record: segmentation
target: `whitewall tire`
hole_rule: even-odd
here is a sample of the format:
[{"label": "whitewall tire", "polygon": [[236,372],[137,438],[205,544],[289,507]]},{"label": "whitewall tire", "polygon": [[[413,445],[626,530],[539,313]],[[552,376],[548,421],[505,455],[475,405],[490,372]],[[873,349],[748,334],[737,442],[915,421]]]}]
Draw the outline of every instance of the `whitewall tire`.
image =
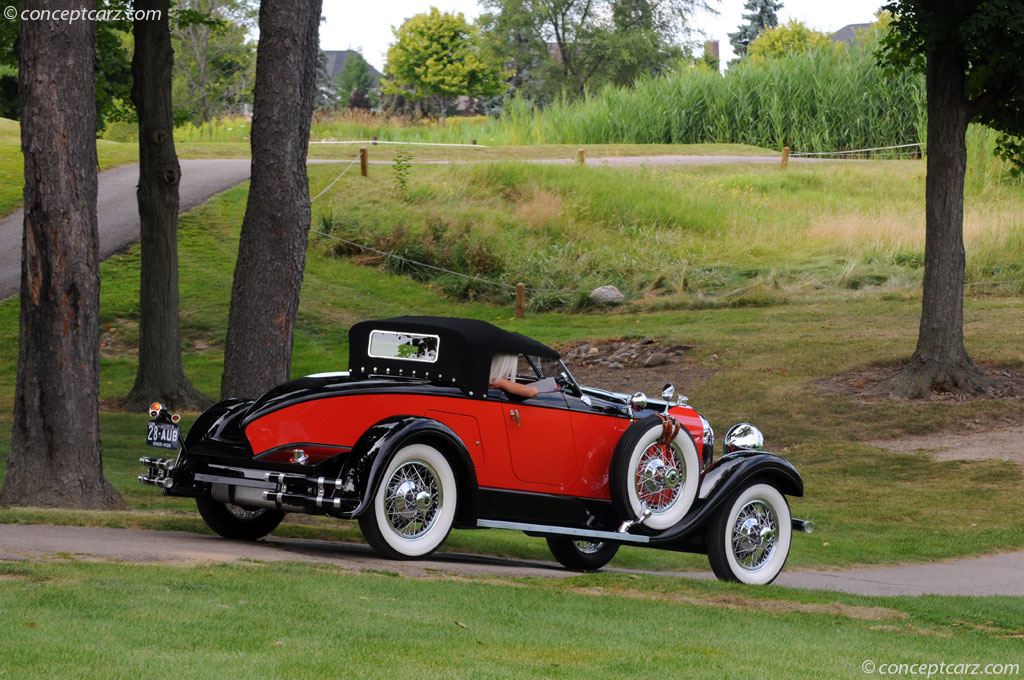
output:
[{"label": "whitewall tire", "polygon": [[456,479],[449,462],[439,450],[426,444],[414,443],[403,447],[396,452],[380,479],[371,506],[359,519],[360,527],[368,543],[380,554],[396,559],[413,559],[429,555],[441,545],[449,533],[454,522],[458,493]]},{"label": "whitewall tire", "polygon": [[717,577],[722,580],[757,585],[771,584],[781,571],[788,557],[792,537],[791,514],[785,497],[773,485],[763,483],[754,483],[740,489],[718,512],[711,524],[707,538],[709,561]]}]

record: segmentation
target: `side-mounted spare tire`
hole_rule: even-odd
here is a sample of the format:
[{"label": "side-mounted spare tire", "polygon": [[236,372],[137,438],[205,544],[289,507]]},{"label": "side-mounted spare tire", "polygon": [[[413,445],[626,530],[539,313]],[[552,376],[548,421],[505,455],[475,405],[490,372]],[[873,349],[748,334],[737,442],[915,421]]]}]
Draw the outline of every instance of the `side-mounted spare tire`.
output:
[{"label": "side-mounted spare tire", "polygon": [[652,514],[643,524],[650,529],[660,531],[673,527],[686,515],[695,500],[699,483],[700,465],[695,443],[686,428],[680,426],[669,416],[652,415],[632,424],[621,437],[614,452],[609,473],[610,491],[614,509],[620,518],[632,520],[638,517],[648,508]]}]

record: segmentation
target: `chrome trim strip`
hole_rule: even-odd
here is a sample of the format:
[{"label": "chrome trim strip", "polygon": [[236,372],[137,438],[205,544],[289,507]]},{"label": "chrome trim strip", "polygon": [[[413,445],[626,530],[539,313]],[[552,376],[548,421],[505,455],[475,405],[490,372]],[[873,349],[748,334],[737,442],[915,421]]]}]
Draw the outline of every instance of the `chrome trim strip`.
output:
[{"label": "chrome trim strip", "polygon": [[546,525],[480,519],[476,522],[478,527],[485,528],[507,529],[548,534],[553,534],[605,540],[611,540],[623,543],[633,543],[644,544],[649,543],[651,537],[606,531],[601,531]]},{"label": "chrome trim strip", "polygon": [[265,489],[275,489],[276,485],[272,483],[268,482],[251,479],[232,477],[226,477],[199,473],[194,476],[195,481],[215,483],[246,487]]}]

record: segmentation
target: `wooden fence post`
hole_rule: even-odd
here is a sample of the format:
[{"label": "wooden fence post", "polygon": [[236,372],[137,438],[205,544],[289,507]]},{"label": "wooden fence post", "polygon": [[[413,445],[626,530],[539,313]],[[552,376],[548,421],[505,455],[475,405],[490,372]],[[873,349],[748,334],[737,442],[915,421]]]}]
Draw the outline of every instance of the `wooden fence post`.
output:
[{"label": "wooden fence post", "polygon": [[360,161],[361,173],[363,177],[368,177],[368,151],[366,147],[361,147],[359,153]]},{"label": "wooden fence post", "polygon": [[579,148],[577,154],[577,162],[581,165],[585,164],[585,148]]},{"label": "wooden fence post", "polygon": [[525,318],[525,282],[519,282],[516,286],[515,318]]},{"label": "wooden fence post", "polygon": [[786,170],[787,168],[789,158],[790,154],[790,147],[784,146],[782,155],[781,164],[781,170]]}]

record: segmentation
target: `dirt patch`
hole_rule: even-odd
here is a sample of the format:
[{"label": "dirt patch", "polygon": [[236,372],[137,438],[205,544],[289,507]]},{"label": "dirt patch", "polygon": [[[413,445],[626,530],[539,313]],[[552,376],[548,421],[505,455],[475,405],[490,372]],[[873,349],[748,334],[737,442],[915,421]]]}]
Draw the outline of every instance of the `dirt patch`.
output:
[{"label": "dirt patch", "polygon": [[704,597],[679,593],[663,593],[632,590],[611,590],[600,587],[574,588],[573,592],[592,595],[614,595],[633,599],[656,600],[686,605],[698,605],[718,607],[729,609],[745,609],[763,611],[774,613],[810,613],[831,615],[863,620],[899,620],[909,618],[906,613],[888,608],[847,605],[835,602],[825,604],[817,603],[804,603],[781,600],[771,600],[724,594]]},{"label": "dirt patch", "polygon": [[100,350],[102,358],[138,357],[139,326],[138,321],[121,318],[117,318],[100,330]]},{"label": "dirt patch", "polygon": [[[894,376],[903,368],[903,364],[874,364],[866,367],[816,380],[812,384],[821,394],[846,396],[865,401],[883,400],[889,397],[875,393],[874,388],[884,381]],[[989,398],[1015,399],[1024,398],[1024,369],[1019,367],[984,364],[976,364],[992,384],[991,394],[981,396],[961,395],[946,393],[933,393],[928,399],[934,401],[964,401]]]},{"label": "dirt patch", "polygon": [[975,460],[992,459],[1006,461],[1024,465],[1024,425],[1015,426],[971,433],[956,433],[940,432],[926,435],[887,440],[875,440],[867,442],[871,445],[905,453],[926,453],[940,460]]},{"label": "dirt patch", "polygon": [[[926,453],[940,460],[975,460],[990,459],[1008,461],[1024,465],[1024,424],[1005,418],[996,422],[973,422],[966,425],[966,431],[960,432],[943,431],[924,435],[867,441],[871,445],[903,453]],[[874,393],[873,388],[893,376],[902,368],[902,364],[876,365],[820,379],[812,383],[821,394],[844,396],[865,401],[887,399]],[[992,394],[978,397],[937,393],[929,397],[930,401],[962,401],[997,398],[1014,400],[1024,398],[1024,369],[1012,366],[977,364],[993,385]]]},{"label": "dirt patch", "polygon": [[661,345],[648,337],[641,339],[618,338],[561,344],[554,347],[562,356],[564,361],[577,380],[583,385],[628,394],[640,391],[657,400],[666,382],[673,384],[678,394],[686,394],[687,389],[708,379],[716,371],[700,365],[688,357],[694,348],[689,344]]}]

